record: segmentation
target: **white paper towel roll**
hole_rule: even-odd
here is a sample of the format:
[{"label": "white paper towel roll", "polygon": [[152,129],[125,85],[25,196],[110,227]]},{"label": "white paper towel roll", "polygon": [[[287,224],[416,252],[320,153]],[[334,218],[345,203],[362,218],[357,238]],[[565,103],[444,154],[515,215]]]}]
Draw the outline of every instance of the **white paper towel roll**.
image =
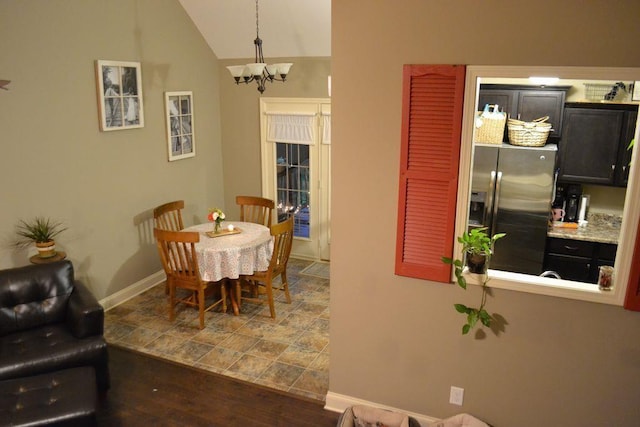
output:
[{"label": "white paper towel roll", "polygon": [[579,216],[579,222],[584,221],[586,216],[586,209],[588,201],[588,197],[586,196],[582,196],[581,198]]}]

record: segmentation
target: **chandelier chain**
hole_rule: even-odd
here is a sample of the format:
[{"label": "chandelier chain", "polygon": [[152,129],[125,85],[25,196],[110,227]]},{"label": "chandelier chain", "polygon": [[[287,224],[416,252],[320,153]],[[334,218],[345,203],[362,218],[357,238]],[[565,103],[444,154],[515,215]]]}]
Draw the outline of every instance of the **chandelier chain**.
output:
[{"label": "chandelier chain", "polygon": [[258,4],[258,0],[256,0],[256,37],[259,38],[259,21]]}]

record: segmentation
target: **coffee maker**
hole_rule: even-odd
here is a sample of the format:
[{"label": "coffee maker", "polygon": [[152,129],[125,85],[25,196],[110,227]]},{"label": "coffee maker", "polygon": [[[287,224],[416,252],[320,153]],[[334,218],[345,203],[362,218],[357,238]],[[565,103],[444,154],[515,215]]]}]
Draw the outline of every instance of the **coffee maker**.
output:
[{"label": "coffee maker", "polygon": [[566,189],[566,197],[565,218],[565,222],[578,222],[579,208],[580,200],[582,193],[582,186],[579,184],[569,184]]}]

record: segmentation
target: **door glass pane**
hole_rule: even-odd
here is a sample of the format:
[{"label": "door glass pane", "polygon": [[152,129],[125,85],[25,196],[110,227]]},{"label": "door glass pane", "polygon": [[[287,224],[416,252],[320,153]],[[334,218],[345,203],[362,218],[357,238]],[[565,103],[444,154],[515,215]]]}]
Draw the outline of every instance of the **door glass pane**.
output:
[{"label": "door glass pane", "polygon": [[294,215],[294,236],[310,238],[309,219],[309,179],[310,175],[309,164],[309,147],[305,145],[284,143],[277,143],[276,151],[277,187],[277,202],[278,222],[286,220],[290,215]]}]

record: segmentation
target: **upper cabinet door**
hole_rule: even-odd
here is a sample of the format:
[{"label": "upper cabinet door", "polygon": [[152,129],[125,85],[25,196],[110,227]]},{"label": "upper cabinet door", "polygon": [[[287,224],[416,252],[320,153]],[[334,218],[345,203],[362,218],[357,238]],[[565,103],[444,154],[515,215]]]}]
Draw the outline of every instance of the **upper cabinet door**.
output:
[{"label": "upper cabinet door", "polygon": [[518,112],[520,115],[520,120],[529,121],[548,116],[547,123],[552,123],[552,131],[549,135],[549,138],[560,138],[562,134],[562,125],[564,105],[566,92],[563,90],[555,90],[551,91],[543,90],[522,90],[519,95]]},{"label": "upper cabinet door", "polygon": [[625,111],[585,108],[566,108],[564,114],[564,135],[559,145],[559,162],[560,168],[559,179],[563,181],[607,185],[613,185],[624,116]]},{"label": "upper cabinet door", "polygon": [[628,183],[629,169],[631,159],[632,151],[629,147],[630,142],[634,138],[638,113],[637,111],[626,112],[625,122],[623,126],[622,138],[620,142],[619,155],[616,171],[616,185],[626,187]]},{"label": "upper cabinet door", "polygon": [[511,118],[517,118],[518,98],[518,91],[503,89],[481,89],[478,98],[478,111],[483,111],[485,104],[494,105],[498,105],[500,110],[505,112]]}]

